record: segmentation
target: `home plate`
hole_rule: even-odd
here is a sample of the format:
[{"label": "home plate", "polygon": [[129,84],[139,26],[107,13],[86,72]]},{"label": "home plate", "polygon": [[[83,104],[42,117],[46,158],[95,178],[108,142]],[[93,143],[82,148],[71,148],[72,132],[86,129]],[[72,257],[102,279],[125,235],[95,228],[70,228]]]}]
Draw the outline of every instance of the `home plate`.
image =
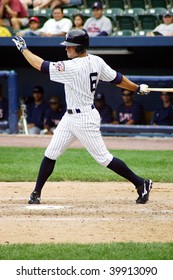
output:
[{"label": "home plate", "polygon": [[70,208],[73,206],[69,206],[55,205],[29,205],[24,207],[26,207],[26,209],[33,210],[31,209],[36,210],[52,210],[59,209]]}]

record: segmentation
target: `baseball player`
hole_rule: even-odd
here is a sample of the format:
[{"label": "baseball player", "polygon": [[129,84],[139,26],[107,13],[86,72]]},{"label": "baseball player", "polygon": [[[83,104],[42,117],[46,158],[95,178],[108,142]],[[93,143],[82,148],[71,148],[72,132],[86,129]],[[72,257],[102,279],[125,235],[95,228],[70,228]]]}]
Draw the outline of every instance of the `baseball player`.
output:
[{"label": "baseball player", "polygon": [[144,204],[148,201],[150,191],[152,187],[152,181],[149,179],[144,179],[135,174],[124,162],[119,159],[114,157],[107,149],[103,141],[100,131],[100,115],[93,105],[94,95],[99,80],[101,80],[113,83],[122,88],[128,89],[142,95],[148,94],[148,85],[138,85],[131,81],[120,73],[114,70],[107,65],[102,58],[86,53],[89,46],[89,37],[86,31],[75,29],[68,32],[65,39],[66,40],[60,44],[65,46],[69,60],[54,62],[45,61],[41,58],[33,53],[27,48],[25,40],[21,37],[13,37],[13,41],[18,49],[22,53],[25,58],[33,67],[42,72],[50,74],[50,80],[65,84],[65,93],[67,109],[55,131],[50,143],[47,148],[40,167],[35,187],[29,198],[28,204],[39,204],[40,202],[42,189],[46,181],[53,171],[56,161],[60,156],[70,145],[77,137],[88,151],[98,163],[110,169],[126,179],[133,183],[138,193],[138,197],[136,203]]}]

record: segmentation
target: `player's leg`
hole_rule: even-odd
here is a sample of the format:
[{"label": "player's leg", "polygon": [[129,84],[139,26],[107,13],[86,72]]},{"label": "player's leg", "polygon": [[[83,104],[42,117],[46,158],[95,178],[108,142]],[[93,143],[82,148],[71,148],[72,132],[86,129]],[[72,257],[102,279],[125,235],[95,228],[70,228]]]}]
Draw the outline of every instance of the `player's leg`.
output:
[{"label": "player's leg", "polygon": [[50,143],[45,152],[45,155],[40,166],[40,167],[34,190],[32,193],[28,202],[30,204],[38,204],[40,203],[41,191],[45,183],[52,173],[53,172],[56,161],[56,160],[69,146],[74,140],[76,138],[73,133],[69,130],[68,121],[66,117],[63,117],[56,129]]},{"label": "player's leg", "polygon": [[[152,186],[152,184],[151,180],[145,180],[136,174],[121,160],[112,156],[107,149],[102,138],[100,131],[100,121],[98,116],[98,112],[94,109],[89,115],[87,118],[90,118],[90,129],[88,129],[88,124],[87,122],[87,127],[85,127],[86,125],[83,119],[79,129],[76,133],[76,135],[78,138],[97,162],[106,167],[110,169],[134,184],[138,192],[139,196],[140,198],[144,192],[145,194],[145,198],[143,198],[144,203],[148,200],[148,197],[147,197]],[[139,198],[138,197],[137,203],[143,203]],[[143,189],[144,186],[144,191]]]}]

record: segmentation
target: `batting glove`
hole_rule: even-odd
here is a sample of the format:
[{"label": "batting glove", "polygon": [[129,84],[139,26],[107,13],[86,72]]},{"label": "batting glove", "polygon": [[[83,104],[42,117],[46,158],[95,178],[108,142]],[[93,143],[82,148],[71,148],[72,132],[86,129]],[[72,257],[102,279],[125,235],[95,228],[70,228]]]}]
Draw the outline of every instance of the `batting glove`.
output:
[{"label": "batting glove", "polygon": [[148,89],[148,85],[144,84],[140,84],[142,85],[139,85],[137,90],[136,91],[137,94],[142,95],[147,95],[150,91]]},{"label": "batting glove", "polygon": [[16,45],[17,49],[21,52],[23,52],[23,50],[27,49],[26,43],[24,39],[22,37],[18,36],[14,36],[12,40]]}]

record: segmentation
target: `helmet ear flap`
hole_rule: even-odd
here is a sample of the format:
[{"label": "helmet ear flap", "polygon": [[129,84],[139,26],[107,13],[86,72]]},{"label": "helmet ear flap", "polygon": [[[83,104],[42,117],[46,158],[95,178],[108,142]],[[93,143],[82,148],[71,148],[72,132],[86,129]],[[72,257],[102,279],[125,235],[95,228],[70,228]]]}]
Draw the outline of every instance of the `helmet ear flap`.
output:
[{"label": "helmet ear flap", "polygon": [[85,52],[86,48],[82,46],[78,46],[75,48],[76,52],[80,54]]}]

